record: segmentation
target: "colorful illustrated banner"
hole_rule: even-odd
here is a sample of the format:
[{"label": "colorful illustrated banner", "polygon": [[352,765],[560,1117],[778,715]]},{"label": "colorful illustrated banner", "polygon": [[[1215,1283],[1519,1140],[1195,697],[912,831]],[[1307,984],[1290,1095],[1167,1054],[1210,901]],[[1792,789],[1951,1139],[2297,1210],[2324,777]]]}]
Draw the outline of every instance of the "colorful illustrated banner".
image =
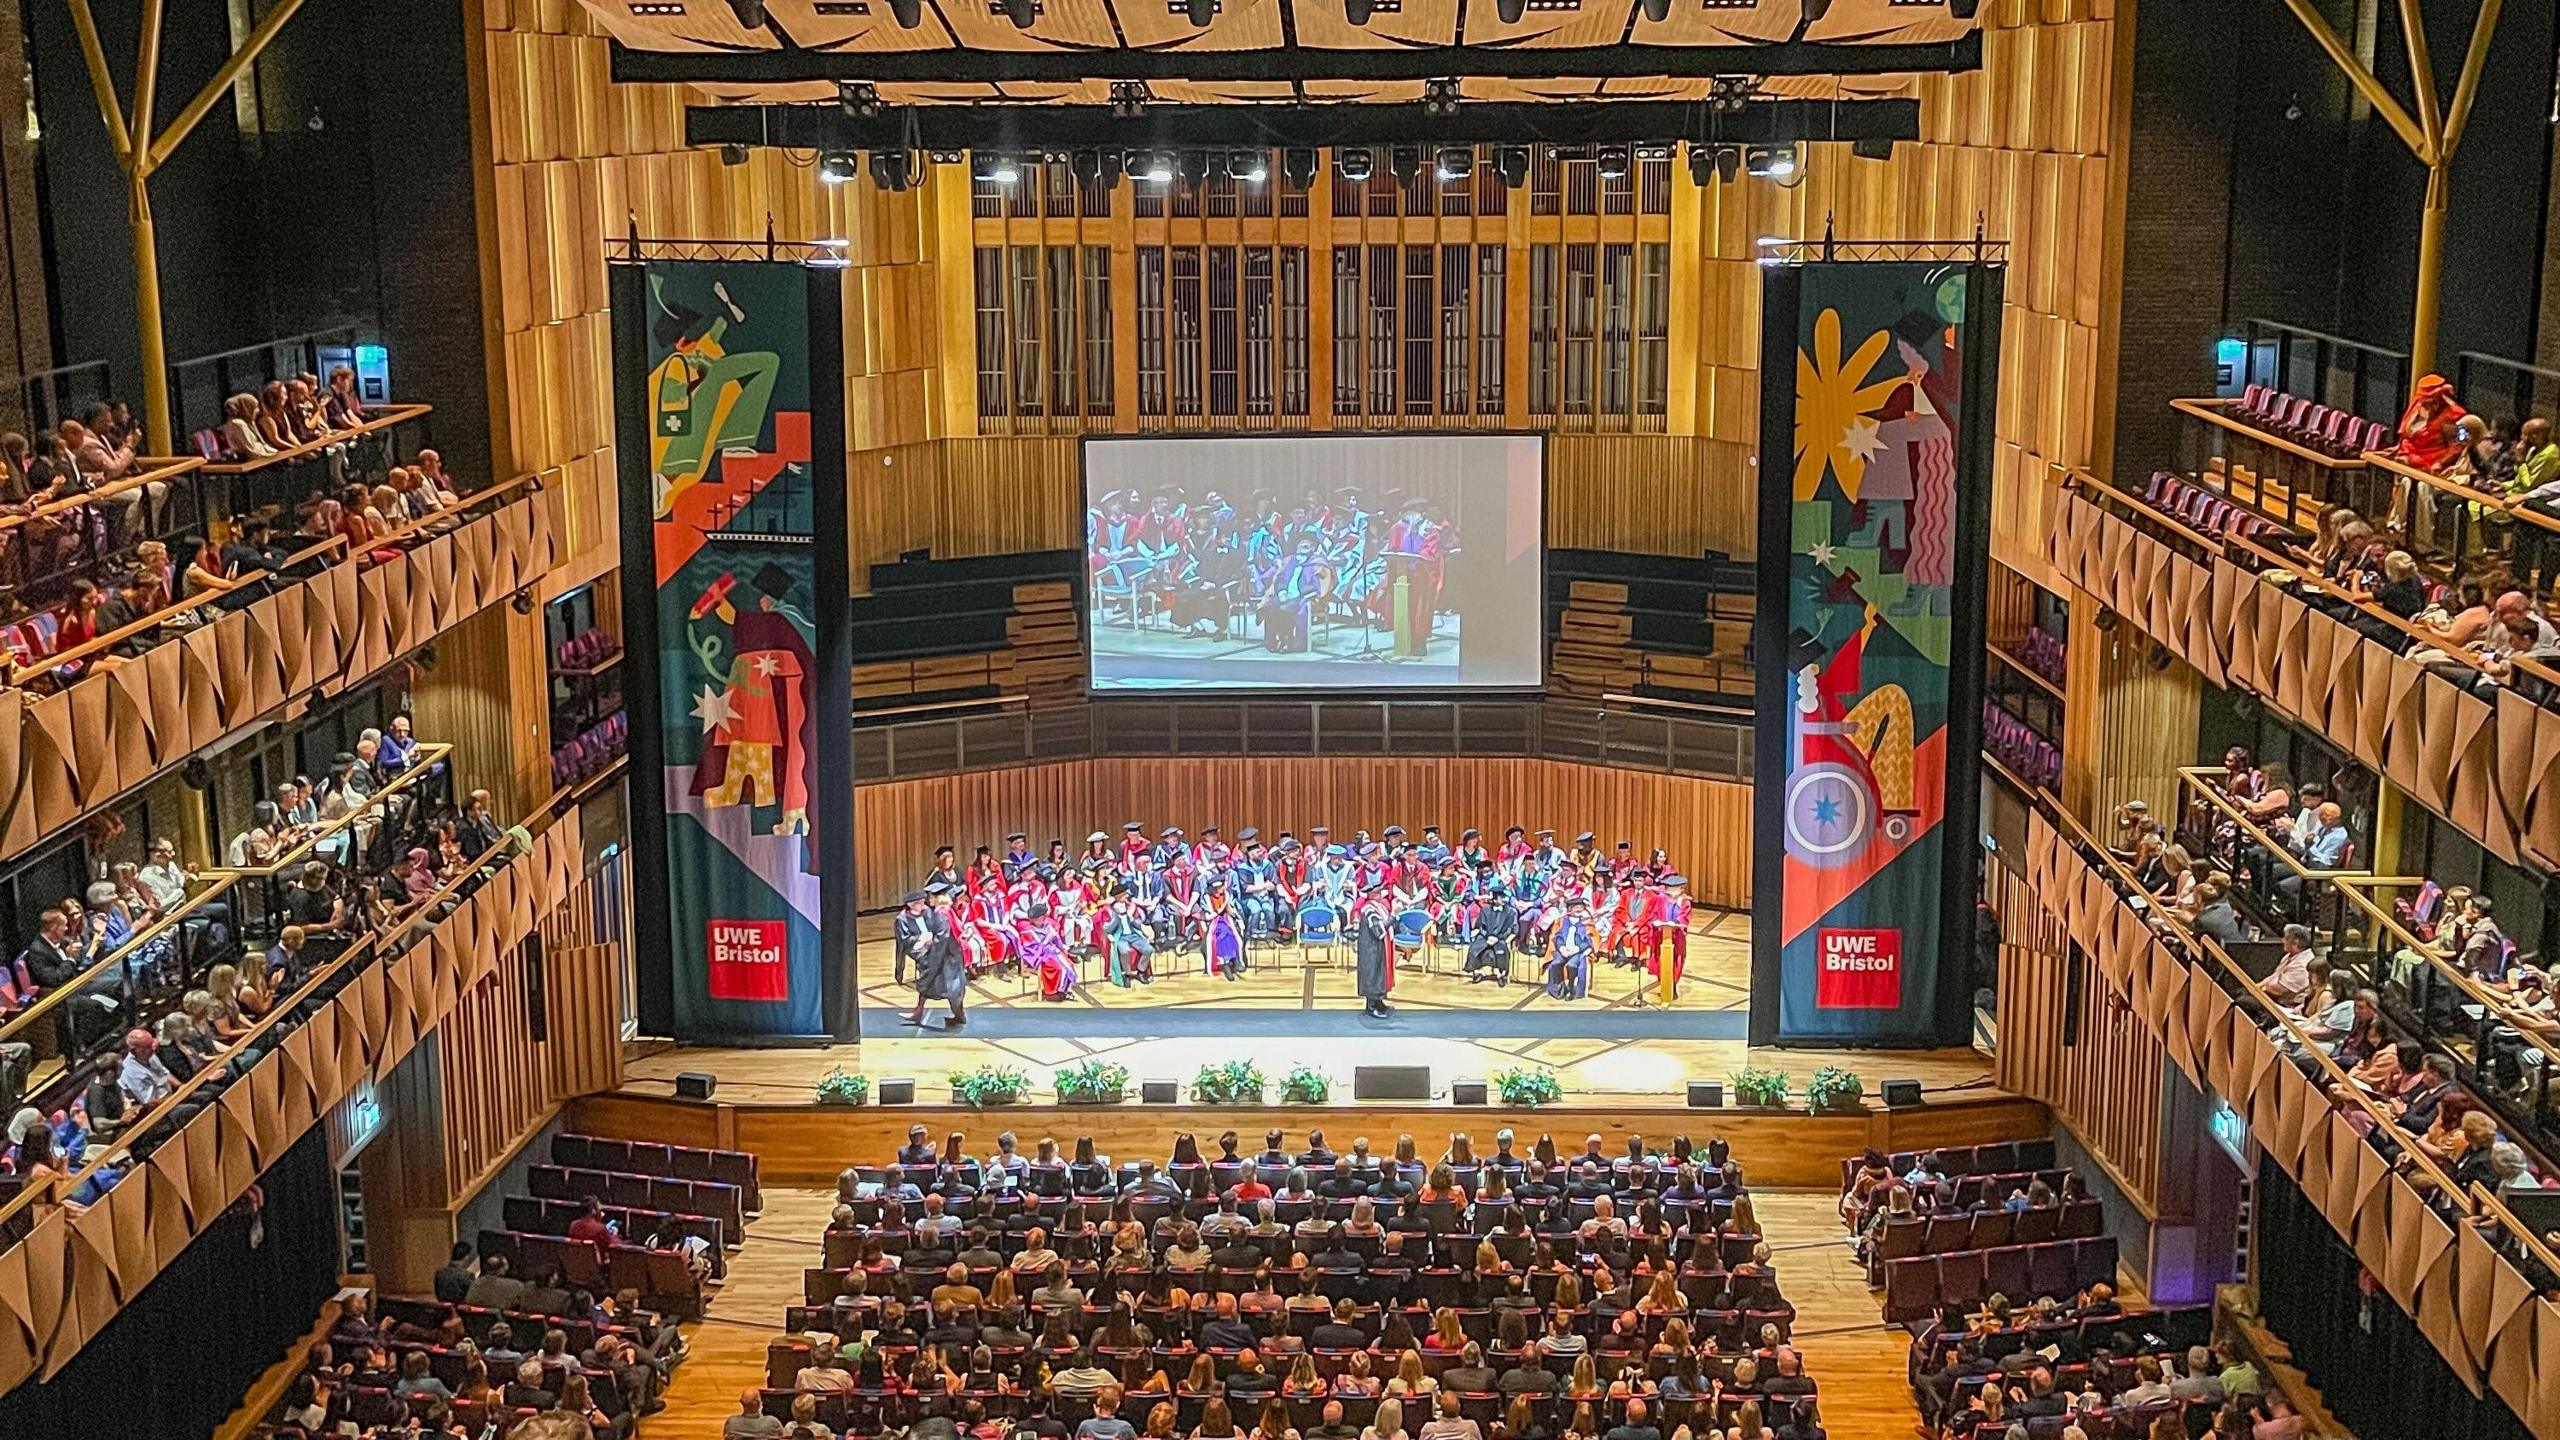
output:
[{"label": "colorful illustrated banner", "polygon": [[838,664],[830,687],[821,632],[842,630],[843,560],[814,537],[843,534],[841,464],[819,467],[811,397],[840,395],[838,374],[820,375],[814,321],[813,272],[795,263],[675,260],[616,267],[615,319],[625,367],[622,409],[645,416],[646,442],[621,446],[626,472],[643,455],[642,474],[625,473],[624,598],[633,710],[635,811],[646,811],[654,788],[661,813],[634,815],[640,892],[642,955],[662,955],[665,1032],[683,1038],[827,1035],[836,962],[825,943],[828,886],[851,890],[826,842],[850,826],[825,823],[850,804],[850,784],[832,790],[818,779],[829,705],[849,716],[849,668]]},{"label": "colorful illustrated banner", "polygon": [[1981,682],[1993,389],[1996,382],[2001,268],[1976,261],[1883,260],[1771,266],[1766,272],[1761,487],[1753,1042],[1952,1045],[1965,1036],[1964,956],[1976,891]]}]

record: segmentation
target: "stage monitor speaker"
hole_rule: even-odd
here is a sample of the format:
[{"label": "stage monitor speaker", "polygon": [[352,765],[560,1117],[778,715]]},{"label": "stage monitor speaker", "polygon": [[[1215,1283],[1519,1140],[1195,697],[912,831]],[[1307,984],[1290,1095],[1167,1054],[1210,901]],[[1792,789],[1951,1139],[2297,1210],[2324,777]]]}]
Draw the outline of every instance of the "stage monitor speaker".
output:
[{"label": "stage monitor speaker", "polygon": [[1882,1093],[1884,1104],[1889,1109],[1916,1107],[1923,1104],[1922,1084],[1916,1080],[1895,1080],[1883,1082]]},{"label": "stage monitor speaker", "polygon": [[1141,1099],[1144,1104],[1178,1104],[1178,1081],[1166,1079],[1146,1079],[1141,1081]]},{"label": "stage monitor speaker", "polygon": [[1365,1101],[1428,1101],[1431,1093],[1431,1077],[1429,1066],[1381,1065],[1355,1066],[1353,1081],[1353,1099]]},{"label": "stage monitor speaker", "polygon": [[915,1080],[911,1077],[890,1077],[879,1080],[877,1087],[877,1098],[881,1105],[909,1105],[915,1102]]},{"label": "stage monitor speaker", "polygon": [[1690,1108],[1722,1108],[1724,1104],[1724,1084],[1719,1081],[1693,1081],[1687,1083],[1687,1103]]},{"label": "stage monitor speaker", "polygon": [[678,1098],[690,1100],[706,1101],[711,1099],[716,1085],[716,1076],[703,1072],[686,1071],[680,1072],[675,1081],[675,1091]]},{"label": "stage monitor speaker", "polygon": [[1488,1083],[1482,1079],[1459,1079],[1452,1082],[1451,1101],[1453,1105],[1470,1106],[1480,1106],[1488,1103]]}]

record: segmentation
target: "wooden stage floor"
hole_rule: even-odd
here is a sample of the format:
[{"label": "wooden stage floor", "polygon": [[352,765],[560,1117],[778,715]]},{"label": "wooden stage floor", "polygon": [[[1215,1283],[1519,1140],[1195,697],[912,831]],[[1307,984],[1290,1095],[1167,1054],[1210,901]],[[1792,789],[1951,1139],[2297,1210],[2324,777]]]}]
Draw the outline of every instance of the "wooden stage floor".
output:
[{"label": "wooden stage floor", "polygon": [[1252,971],[1233,982],[1202,975],[1196,963],[1166,966],[1152,985],[1123,988],[1089,980],[1067,1001],[1047,1002],[1007,972],[972,984],[965,1030],[945,1032],[936,1003],[922,1032],[899,1024],[913,993],[893,983],[885,919],[865,920],[860,943],[864,1005],[862,1042],[818,1048],[675,1047],[636,1057],[626,1068],[625,1094],[666,1096],[679,1070],[717,1074],[721,1100],[752,1105],[806,1103],[817,1079],[838,1066],[873,1076],[914,1075],[922,1104],[941,1103],[949,1073],[987,1063],[1012,1064],[1029,1072],[1036,1100],[1051,1099],[1048,1071],[1080,1060],[1105,1059],[1128,1065],[1134,1079],[1189,1079],[1205,1064],[1241,1057],[1256,1060],[1274,1083],[1295,1063],[1311,1063],[1333,1074],[1337,1104],[1349,1104],[1351,1071],[1362,1064],[1429,1065],[1439,1091],[1452,1079],[1530,1066],[1553,1069],[1569,1103],[1681,1104],[1688,1079],[1722,1079],[1747,1061],[1788,1070],[1800,1082],[1820,1065],[1841,1065],[1862,1075],[1872,1096],[1886,1078],[1916,1078],[1937,1099],[1990,1088],[1990,1060],[1977,1050],[1867,1051],[1753,1049],[1744,1042],[1749,994],[1750,916],[1702,909],[1693,922],[1686,977],[1672,1007],[1640,1002],[1637,972],[1620,966],[1599,966],[1590,997],[1556,1001],[1535,984],[1468,985],[1451,954],[1401,968],[1389,1021],[1365,1019],[1346,959],[1317,948],[1256,949]]}]

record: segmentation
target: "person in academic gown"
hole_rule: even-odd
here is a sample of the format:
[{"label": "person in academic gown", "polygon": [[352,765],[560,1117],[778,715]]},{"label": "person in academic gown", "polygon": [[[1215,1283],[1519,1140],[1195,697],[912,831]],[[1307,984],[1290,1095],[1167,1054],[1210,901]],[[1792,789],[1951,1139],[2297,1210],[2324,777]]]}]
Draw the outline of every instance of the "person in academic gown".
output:
[{"label": "person in academic gown", "polygon": [[946,1029],[965,1026],[965,995],[967,975],[957,920],[946,892],[935,897],[921,918],[926,944],[913,958],[917,999],[905,1023],[922,1027],[925,1003],[935,1000],[945,1001],[950,1009]]},{"label": "person in academic gown", "polygon": [[1393,1013],[1385,998],[1393,987],[1395,958],[1392,925],[1384,893],[1376,894],[1360,908],[1355,943],[1358,988],[1363,998],[1365,1013],[1374,1018],[1383,1018]]}]

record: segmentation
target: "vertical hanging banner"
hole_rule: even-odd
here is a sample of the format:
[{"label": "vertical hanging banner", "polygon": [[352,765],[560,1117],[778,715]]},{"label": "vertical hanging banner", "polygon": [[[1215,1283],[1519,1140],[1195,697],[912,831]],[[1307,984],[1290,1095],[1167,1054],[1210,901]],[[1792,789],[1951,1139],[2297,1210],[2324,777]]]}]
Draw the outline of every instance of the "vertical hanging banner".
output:
[{"label": "vertical hanging banner", "polygon": [[1883,258],[1765,256],[1757,653],[1752,1044],[1952,1045],[1969,1032],[1965,958],[1978,884],[1978,796],[1991,456],[2003,267],[1976,246],[1866,245],[1842,248]]},{"label": "vertical hanging banner", "polygon": [[656,258],[642,245],[639,258],[611,266],[622,522],[622,587],[632,759],[635,920],[643,1030],[687,1040],[852,1036],[850,694],[839,268],[771,260]]}]

